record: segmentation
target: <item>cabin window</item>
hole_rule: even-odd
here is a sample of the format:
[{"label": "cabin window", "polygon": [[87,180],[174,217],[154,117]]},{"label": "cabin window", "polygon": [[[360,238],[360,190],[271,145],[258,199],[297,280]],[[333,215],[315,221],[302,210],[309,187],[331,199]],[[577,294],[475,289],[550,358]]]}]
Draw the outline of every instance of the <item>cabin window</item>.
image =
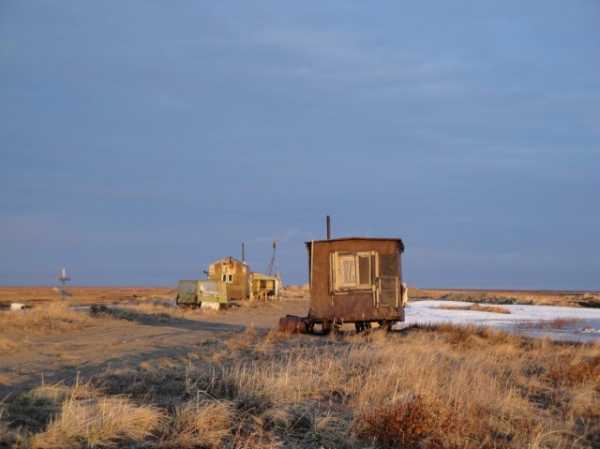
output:
[{"label": "cabin window", "polygon": [[233,275],[231,274],[223,274],[222,277],[222,281],[226,283],[233,283]]},{"label": "cabin window", "polygon": [[335,290],[370,288],[373,285],[375,277],[375,253],[371,252],[345,253],[337,252],[333,254],[332,273],[333,282]]},{"label": "cabin window", "polygon": [[371,257],[369,254],[363,255],[357,255],[359,274],[359,285],[371,285],[371,267],[370,265],[371,261]]},{"label": "cabin window", "polygon": [[338,267],[340,275],[339,285],[343,287],[352,287],[357,285],[356,266],[356,262],[355,255],[340,255],[338,261]]}]

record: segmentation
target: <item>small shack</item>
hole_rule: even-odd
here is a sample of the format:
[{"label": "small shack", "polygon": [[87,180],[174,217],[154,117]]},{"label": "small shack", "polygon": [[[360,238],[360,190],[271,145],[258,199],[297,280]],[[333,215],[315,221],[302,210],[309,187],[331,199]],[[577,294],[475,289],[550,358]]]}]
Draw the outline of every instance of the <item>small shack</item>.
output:
[{"label": "small shack", "polygon": [[308,330],[312,331],[313,324],[320,324],[326,334],[333,326],[348,322],[354,323],[358,332],[370,327],[372,322],[378,323],[382,326],[391,327],[395,322],[404,320],[404,287],[402,281],[402,255],[405,246],[400,238],[378,238],[348,237],[307,242],[310,291],[311,298],[308,319]]},{"label": "small shack", "polygon": [[271,298],[275,298],[279,296],[279,293],[281,281],[278,277],[255,272],[251,275],[252,293],[252,298],[265,300]]},{"label": "small shack", "polygon": [[246,263],[231,257],[227,257],[216,261],[209,266],[208,273],[208,278],[224,285],[225,293],[227,300],[241,300],[249,298],[250,294],[250,271],[249,267]]}]

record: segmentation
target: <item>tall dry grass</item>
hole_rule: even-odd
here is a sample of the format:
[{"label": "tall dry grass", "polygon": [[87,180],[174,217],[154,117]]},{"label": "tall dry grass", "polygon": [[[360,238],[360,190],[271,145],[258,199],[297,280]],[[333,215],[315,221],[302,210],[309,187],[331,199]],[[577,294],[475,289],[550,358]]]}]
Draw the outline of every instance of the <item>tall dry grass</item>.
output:
[{"label": "tall dry grass", "polygon": [[62,303],[52,303],[37,306],[33,308],[17,311],[12,311],[0,313],[0,333],[6,335],[15,333],[22,334],[38,335],[59,332],[76,329],[81,329],[92,323],[93,319],[86,314],[71,309],[68,304]]},{"label": "tall dry grass", "polygon": [[339,338],[288,336],[273,332],[265,335],[252,329],[224,341],[215,339],[204,342],[200,350],[168,361],[146,362],[140,367],[108,372],[95,380],[94,387],[71,396],[51,395],[47,386],[45,396],[53,398],[57,406],[43,429],[32,431],[32,447],[103,447],[114,446],[172,448],[370,448],[468,449],[473,448],[600,448],[600,345],[565,345],[543,340],[531,340],[483,329],[442,326],[412,329],[406,335],[387,335],[382,332]]},{"label": "tall dry grass", "polygon": [[198,447],[210,449],[219,449],[227,437],[231,435],[232,428],[235,416],[235,410],[230,401],[189,401],[176,408],[172,418],[171,424],[163,435],[159,444],[162,448],[183,449],[190,449]]},{"label": "tall dry grass", "polygon": [[58,334],[65,332],[81,330],[94,324],[94,319],[85,313],[74,310],[64,303],[52,303],[50,304],[41,304],[30,309],[15,311],[0,312],[0,354],[18,350],[27,337],[34,336]]},{"label": "tall dry grass", "polygon": [[115,447],[124,442],[131,442],[142,441],[152,435],[152,431],[158,427],[163,416],[162,412],[151,406],[137,406],[125,398],[113,397],[99,397],[84,399],[70,398],[63,402],[58,416],[50,422],[46,430],[34,436],[31,441],[31,447],[35,449],[52,449],[98,447]]}]

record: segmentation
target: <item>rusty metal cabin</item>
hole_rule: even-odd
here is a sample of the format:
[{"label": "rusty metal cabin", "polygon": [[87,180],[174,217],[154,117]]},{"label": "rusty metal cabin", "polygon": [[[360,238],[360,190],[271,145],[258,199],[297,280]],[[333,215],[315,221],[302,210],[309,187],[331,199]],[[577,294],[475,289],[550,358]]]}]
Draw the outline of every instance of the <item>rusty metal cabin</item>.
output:
[{"label": "rusty metal cabin", "polygon": [[208,272],[208,278],[219,283],[223,283],[225,287],[225,291],[226,299],[231,300],[239,300],[248,299],[250,295],[250,271],[247,264],[232,257],[227,257],[210,264]]},{"label": "rusty metal cabin", "polygon": [[309,263],[310,305],[308,320],[311,326],[318,322],[326,333],[333,325],[346,322],[355,322],[358,330],[370,327],[371,321],[390,327],[395,321],[404,321],[404,311],[401,256],[404,251],[403,241],[399,239],[349,237],[325,240],[306,242]]}]

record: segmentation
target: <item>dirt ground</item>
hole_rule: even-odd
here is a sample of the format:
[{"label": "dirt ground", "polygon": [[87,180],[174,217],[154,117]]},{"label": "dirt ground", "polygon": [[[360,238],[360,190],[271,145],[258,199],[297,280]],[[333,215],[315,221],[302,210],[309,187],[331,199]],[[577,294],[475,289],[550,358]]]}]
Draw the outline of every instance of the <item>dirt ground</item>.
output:
[{"label": "dirt ground", "polygon": [[[141,363],[185,353],[200,348],[207,339],[225,337],[253,326],[258,330],[275,328],[280,317],[286,314],[306,314],[308,309],[307,299],[290,298],[257,307],[241,307],[219,312],[194,310],[185,312],[182,317],[150,312],[145,309],[133,310],[128,319],[94,319],[91,325],[83,329],[46,335],[19,335],[17,339],[18,345],[10,350],[0,351],[0,398],[40,383],[71,382],[78,373],[84,379],[107,369],[137,365]],[[127,305],[111,307],[127,310]],[[84,306],[80,311],[88,314]]]}]

